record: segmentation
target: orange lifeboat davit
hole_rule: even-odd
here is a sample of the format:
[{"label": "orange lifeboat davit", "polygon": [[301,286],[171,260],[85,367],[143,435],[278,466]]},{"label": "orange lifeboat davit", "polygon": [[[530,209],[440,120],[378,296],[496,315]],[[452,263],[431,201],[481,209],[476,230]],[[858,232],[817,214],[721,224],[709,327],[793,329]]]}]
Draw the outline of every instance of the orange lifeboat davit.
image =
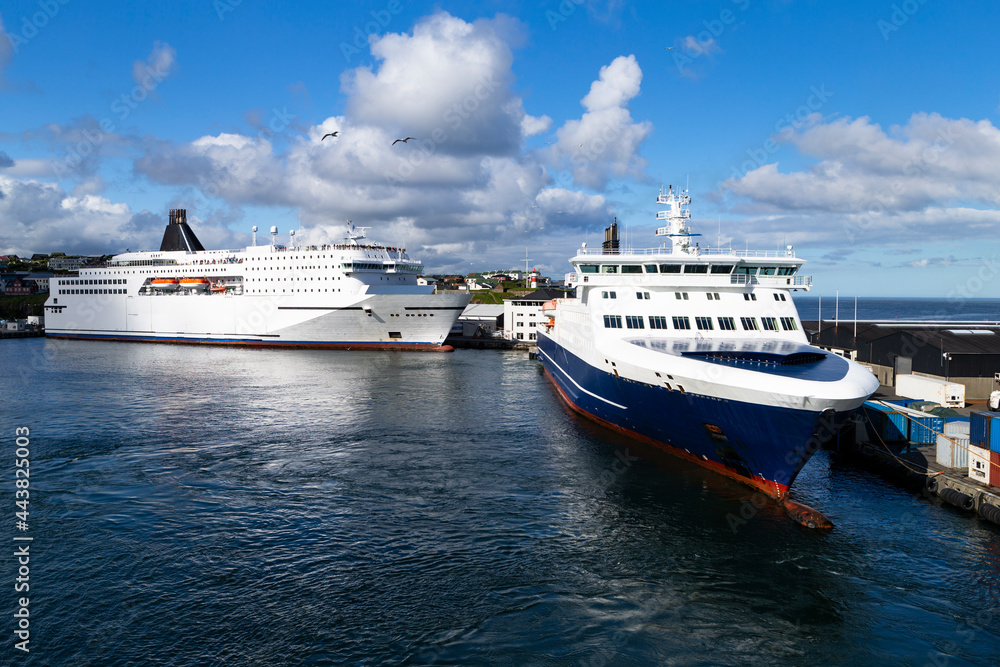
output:
[{"label": "orange lifeboat davit", "polygon": [[179,281],[181,287],[191,291],[205,291],[209,286],[209,281],[205,278],[183,278]]},{"label": "orange lifeboat davit", "polygon": [[548,317],[545,323],[545,327],[550,331],[555,325],[555,320],[557,305],[557,299],[553,299],[542,304],[542,313],[544,317]]},{"label": "orange lifeboat davit", "polygon": [[180,288],[179,280],[172,278],[154,278],[151,282],[151,286],[155,289],[161,291],[175,291]]}]

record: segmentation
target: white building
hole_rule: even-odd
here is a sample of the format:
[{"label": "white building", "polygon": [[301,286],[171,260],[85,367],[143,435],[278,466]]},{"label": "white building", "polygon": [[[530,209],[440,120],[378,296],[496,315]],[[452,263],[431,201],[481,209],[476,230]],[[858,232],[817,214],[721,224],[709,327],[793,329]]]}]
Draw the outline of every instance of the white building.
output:
[{"label": "white building", "polygon": [[537,328],[543,325],[544,319],[542,312],[542,305],[548,301],[566,296],[566,292],[550,289],[541,289],[522,297],[508,300],[504,302],[504,329],[505,337],[511,340],[534,342],[537,337]]}]

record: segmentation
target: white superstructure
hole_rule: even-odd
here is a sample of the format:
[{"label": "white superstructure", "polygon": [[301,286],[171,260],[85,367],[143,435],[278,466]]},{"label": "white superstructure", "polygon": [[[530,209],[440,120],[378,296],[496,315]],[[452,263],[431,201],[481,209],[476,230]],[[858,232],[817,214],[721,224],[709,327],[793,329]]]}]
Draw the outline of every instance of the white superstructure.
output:
[{"label": "white superstructure", "polygon": [[203,250],[186,223],[183,210],[173,211],[160,252],[129,252],[117,255],[101,267],[82,268],[76,276],[54,278],[45,308],[47,335],[56,337],[276,346],[400,349],[441,349],[449,330],[469,301],[470,295],[435,294],[433,286],[417,284],[423,264],[410,258],[404,249],[366,241],[364,230],[349,224],[344,243],[287,247],[276,243],[277,228],[272,227],[271,243],[234,250]]}]

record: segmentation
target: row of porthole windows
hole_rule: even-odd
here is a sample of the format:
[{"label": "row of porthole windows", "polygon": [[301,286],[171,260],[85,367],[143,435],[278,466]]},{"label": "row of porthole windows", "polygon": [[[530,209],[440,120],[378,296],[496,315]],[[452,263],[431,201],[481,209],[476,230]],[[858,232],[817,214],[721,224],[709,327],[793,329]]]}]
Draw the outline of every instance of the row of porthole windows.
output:
[{"label": "row of porthole windows", "polygon": [[[628,315],[624,316],[616,315],[603,315],[605,328],[623,328],[623,321],[626,329],[645,329],[647,320],[650,329],[669,329],[667,316],[650,316]],[[796,319],[792,317],[760,317],[762,327],[758,325],[757,317],[739,317],[743,331],[757,331],[761,329],[768,331],[778,331],[779,320],[783,331],[794,331],[799,329]],[[691,330],[691,319],[687,316],[671,316],[672,328],[676,330]],[[705,316],[695,316],[695,324],[698,330],[711,331],[715,329],[713,318]],[[717,317],[719,330],[730,331],[736,330],[735,317]]]},{"label": "row of porthole windows", "polygon": [[[602,291],[601,295],[603,299],[617,299],[617,291]],[[640,300],[650,300],[650,293],[645,291],[636,291],[636,298]],[[689,300],[689,292],[675,292],[675,296],[676,300]],[[721,300],[721,293],[713,292],[707,292],[706,296],[708,300]],[[751,301],[756,301],[757,297],[755,293],[743,293],[744,300]],[[786,294],[773,293],[774,300],[779,301],[786,301]]]},{"label": "row of porthole windows", "polygon": [[127,284],[124,279],[62,279],[58,282],[60,286],[89,285]]},{"label": "row of porthole windows", "polygon": [[[329,280],[329,277],[317,278],[310,277],[308,278],[283,278],[249,278],[248,281],[279,281],[283,280],[287,281],[304,280],[321,280],[319,279]],[[340,280],[340,277],[336,277],[336,280]]]},{"label": "row of porthole windows", "polygon": [[[282,293],[311,292],[340,292],[340,289],[292,289],[288,290],[282,289]],[[251,289],[247,292],[254,293],[266,292],[277,293],[276,289],[271,290],[263,289]]]}]

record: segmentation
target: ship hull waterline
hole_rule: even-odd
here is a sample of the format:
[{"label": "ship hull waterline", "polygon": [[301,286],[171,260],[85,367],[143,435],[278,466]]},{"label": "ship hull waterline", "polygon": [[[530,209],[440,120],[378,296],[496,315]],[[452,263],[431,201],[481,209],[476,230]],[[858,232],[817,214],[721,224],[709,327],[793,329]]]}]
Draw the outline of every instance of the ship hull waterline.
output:
[{"label": "ship hull waterline", "polygon": [[427,342],[404,343],[356,341],[293,341],[281,342],[277,341],[195,338],[130,335],[63,333],[46,333],[46,337],[55,339],[118,342],[147,343],[186,345],[200,345],[279,349],[317,349],[353,351],[369,350],[378,351],[449,352],[454,351],[454,346]]}]

